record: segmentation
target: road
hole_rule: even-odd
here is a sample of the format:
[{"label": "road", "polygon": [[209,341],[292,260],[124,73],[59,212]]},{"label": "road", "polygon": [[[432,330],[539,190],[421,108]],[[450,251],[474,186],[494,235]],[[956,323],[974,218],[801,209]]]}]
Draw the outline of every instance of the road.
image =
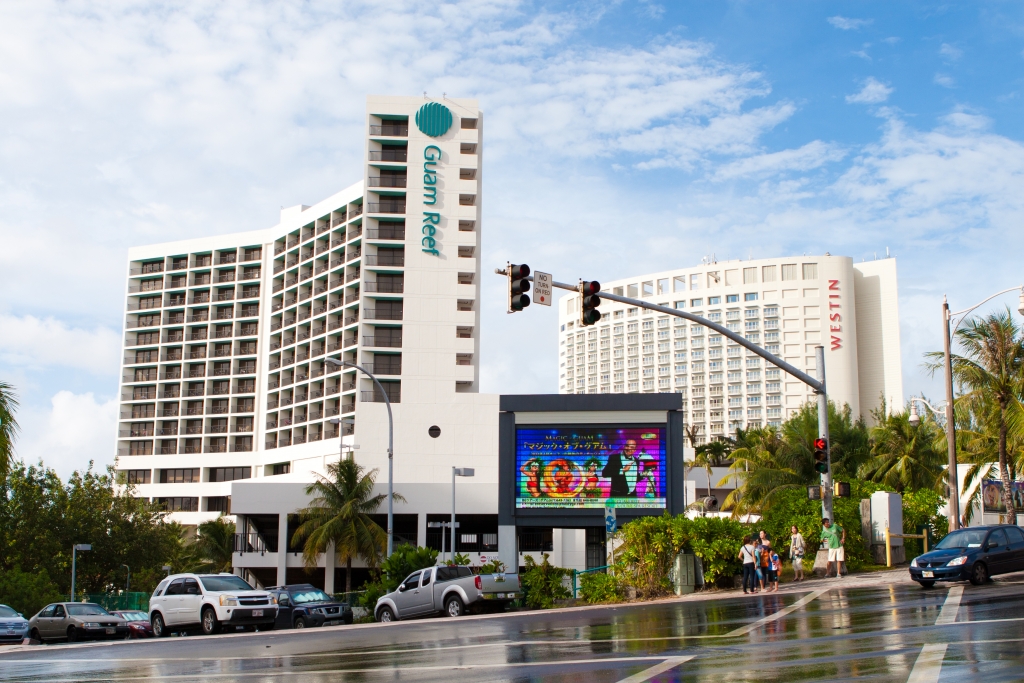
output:
[{"label": "road", "polygon": [[323,629],[96,644],[17,647],[0,650],[0,681],[250,681],[262,683],[361,681],[444,681],[450,683],[493,681],[535,681],[632,683],[676,681],[841,681],[860,677],[880,681],[1024,681],[1024,574],[1013,574],[979,587],[958,583],[925,591],[896,572],[886,576],[810,581],[767,595],[689,596],[685,599],[633,605],[334,627]]}]

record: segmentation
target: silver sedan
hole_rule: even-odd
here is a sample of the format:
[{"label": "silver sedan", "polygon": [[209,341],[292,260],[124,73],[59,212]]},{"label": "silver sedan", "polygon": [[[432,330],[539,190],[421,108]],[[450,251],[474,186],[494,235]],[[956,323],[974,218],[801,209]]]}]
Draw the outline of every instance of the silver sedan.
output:
[{"label": "silver sedan", "polygon": [[112,615],[99,605],[88,603],[63,602],[49,605],[30,619],[29,624],[31,637],[42,642],[53,640],[65,640],[69,642],[90,639],[122,639],[128,636],[129,630],[126,621],[122,618]]}]

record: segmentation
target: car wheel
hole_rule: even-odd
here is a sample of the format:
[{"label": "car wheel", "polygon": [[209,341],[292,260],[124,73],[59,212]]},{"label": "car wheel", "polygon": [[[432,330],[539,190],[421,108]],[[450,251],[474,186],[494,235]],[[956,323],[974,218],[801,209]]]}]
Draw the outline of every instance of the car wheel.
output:
[{"label": "car wheel", "polygon": [[162,616],[158,611],[151,616],[151,624],[154,636],[154,637],[159,638],[165,637],[167,634],[165,623]]},{"label": "car wheel", "polygon": [[29,636],[30,639],[35,640],[42,643],[43,641],[37,628],[33,628],[30,633]]},{"label": "car wheel", "polygon": [[304,629],[307,625],[306,621],[304,617],[298,617],[294,622],[294,629]]},{"label": "car wheel", "polygon": [[78,634],[77,630],[75,626],[69,626],[67,630],[67,640],[70,644],[78,641]]},{"label": "car wheel", "polygon": [[377,615],[377,621],[383,623],[389,623],[395,620],[395,616],[390,607],[384,606],[379,609]]},{"label": "car wheel", "polygon": [[457,596],[450,596],[445,601],[444,608],[445,606],[445,614],[450,617],[457,617],[461,616],[466,612],[462,600]]},{"label": "car wheel", "polygon": [[971,571],[970,582],[974,585],[980,585],[985,583],[989,577],[987,568],[985,564],[981,562],[976,562]]},{"label": "car wheel", "polygon": [[924,580],[926,581],[921,581],[919,582],[922,587],[923,588],[927,589],[931,588],[935,585],[935,581],[929,580]]},{"label": "car wheel", "polygon": [[212,635],[217,634],[220,630],[220,625],[215,610],[211,607],[207,607],[203,610],[201,623],[202,629],[204,635]]}]

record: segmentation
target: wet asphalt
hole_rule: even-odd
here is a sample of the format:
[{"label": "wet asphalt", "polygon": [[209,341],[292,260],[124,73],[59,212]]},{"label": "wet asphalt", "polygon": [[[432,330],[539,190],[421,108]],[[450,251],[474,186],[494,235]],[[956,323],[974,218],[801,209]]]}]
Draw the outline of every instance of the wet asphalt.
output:
[{"label": "wet asphalt", "polygon": [[683,681],[843,681],[855,678],[876,681],[1024,681],[1024,574],[1014,574],[978,587],[958,583],[925,590],[908,581],[880,582],[810,581],[775,594],[712,596],[634,605],[412,621],[389,624],[94,644],[0,648],[0,681],[191,681],[314,682],[443,681],[447,683],[509,681],[628,683]]}]

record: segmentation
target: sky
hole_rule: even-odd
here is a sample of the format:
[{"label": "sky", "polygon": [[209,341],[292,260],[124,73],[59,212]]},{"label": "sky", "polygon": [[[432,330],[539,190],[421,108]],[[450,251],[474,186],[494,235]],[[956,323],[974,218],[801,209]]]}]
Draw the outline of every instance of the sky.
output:
[{"label": "sky", "polygon": [[[941,381],[921,368],[923,352],[941,349],[941,301],[945,294],[956,311],[1024,281],[1024,5],[1017,3],[823,2],[465,2],[118,2],[12,0],[0,6],[0,378],[15,385],[21,402],[19,456],[67,472],[113,461],[127,248],[134,245],[272,227],[282,207],[314,203],[361,179],[365,96],[371,94],[477,97],[484,112],[482,392],[557,392],[557,313],[539,306],[507,316],[502,278],[488,274],[506,261],[525,262],[564,281],[613,279],[696,264],[712,253],[719,261],[829,252],[861,261],[892,254],[898,262],[904,393],[942,397]],[[1018,305],[1012,293],[978,309],[982,313]]]}]

